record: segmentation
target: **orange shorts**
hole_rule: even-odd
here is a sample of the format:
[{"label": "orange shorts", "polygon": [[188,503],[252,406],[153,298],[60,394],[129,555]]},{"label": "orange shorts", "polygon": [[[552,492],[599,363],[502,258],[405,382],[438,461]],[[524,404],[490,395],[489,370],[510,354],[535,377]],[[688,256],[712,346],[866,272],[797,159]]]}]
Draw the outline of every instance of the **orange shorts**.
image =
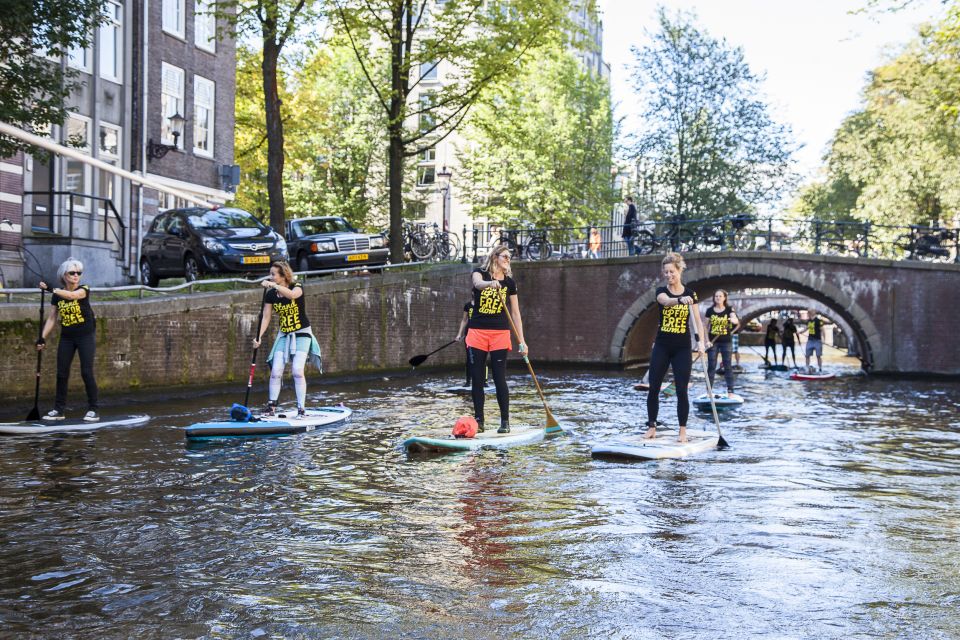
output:
[{"label": "orange shorts", "polygon": [[500,350],[512,350],[510,330],[494,330],[474,329],[468,329],[465,341],[467,346],[488,352]]}]

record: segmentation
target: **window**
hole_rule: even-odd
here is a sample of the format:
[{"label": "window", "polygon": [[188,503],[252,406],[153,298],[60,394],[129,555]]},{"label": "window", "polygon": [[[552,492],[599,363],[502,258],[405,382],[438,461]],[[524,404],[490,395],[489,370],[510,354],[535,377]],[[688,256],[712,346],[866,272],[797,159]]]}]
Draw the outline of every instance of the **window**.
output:
[{"label": "window", "polygon": [[[120,141],[121,131],[118,126],[106,123],[100,123],[98,139],[99,143],[98,147],[99,159],[108,164],[116,166],[119,160],[120,152]],[[119,194],[119,176],[103,170],[98,170],[98,195],[115,201]],[[100,207],[100,213],[104,213],[104,209]]]},{"label": "window", "polygon": [[214,100],[215,96],[215,83],[198,75],[194,75],[194,153],[201,156],[213,157]]},{"label": "window", "polygon": [[185,0],[162,0],[162,27],[163,31],[180,38],[185,38]]},{"label": "window", "polygon": [[75,46],[68,51],[67,58],[67,62],[70,67],[87,73],[91,73],[92,50],[92,46],[89,42],[84,46]]},{"label": "window", "polygon": [[194,40],[197,47],[208,52],[215,53],[216,49],[216,5],[215,0],[195,0],[194,11],[195,25]]},{"label": "window", "polygon": [[420,158],[421,162],[434,162],[436,158],[436,147],[432,147],[422,152]]},{"label": "window", "polygon": [[184,115],[184,70],[164,62],[162,66],[161,111],[161,143],[173,145],[174,141],[170,117],[176,114]]},{"label": "window", "polygon": [[123,6],[113,0],[108,0],[104,7],[104,21],[100,27],[99,55],[100,67],[100,77],[115,82],[122,82],[123,33],[122,18]]},{"label": "window", "polygon": [[420,65],[420,77],[422,81],[438,81],[438,63],[434,61],[430,62],[422,62]]},{"label": "window", "polygon": [[[65,162],[64,190],[87,195],[91,194],[91,166],[78,160],[68,158]],[[91,121],[85,117],[71,114],[67,119],[64,126],[68,145],[86,154],[90,154]],[[86,211],[90,209],[87,198],[74,198],[74,209]]]},{"label": "window", "polygon": [[434,112],[429,110],[435,103],[435,96],[431,93],[424,93],[420,95],[419,104],[421,111],[419,115],[419,127],[421,132],[425,132],[430,130],[436,125],[436,120]]},{"label": "window", "polygon": [[418,171],[417,186],[426,186],[433,185],[436,180],[435,172],[436,172],[435,166],[432,165],[428,166],[422,166],[418,167]]}]

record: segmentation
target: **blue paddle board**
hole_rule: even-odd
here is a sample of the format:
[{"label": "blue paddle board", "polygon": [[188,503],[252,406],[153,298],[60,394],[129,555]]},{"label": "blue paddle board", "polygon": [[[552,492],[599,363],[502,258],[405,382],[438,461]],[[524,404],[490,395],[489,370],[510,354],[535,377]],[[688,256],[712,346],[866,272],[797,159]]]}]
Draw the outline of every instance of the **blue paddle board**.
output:
[{"label": "blue paddle board", "polygon": [[345,406],[308,408],[305,416],[298,418],[295,411],[281,411],[274,417],[256,417],[248,422],[229,421],[196,423],[185,428],[185,437],[192,440],[216,438],[245,437],[265,437],[290,435],[308,432],[321,428],[341,424],[350,418],[353,411]]}]

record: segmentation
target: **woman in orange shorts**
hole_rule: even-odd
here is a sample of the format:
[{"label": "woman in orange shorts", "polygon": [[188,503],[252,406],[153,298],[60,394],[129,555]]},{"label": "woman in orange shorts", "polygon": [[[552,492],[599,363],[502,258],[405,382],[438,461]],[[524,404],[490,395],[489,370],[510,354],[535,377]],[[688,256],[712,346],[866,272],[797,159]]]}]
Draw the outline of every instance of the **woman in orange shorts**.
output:
[{"label": "woman in orange shorts", "polygon": [[511,350],[510,324],[506,314],[505,302],[509,302],[509,311],[516,327],[520,354],[530,355],[525,342],[517,295],[517,288],[510,269],[511,252],[507,245],[498,245],[488,255],[483,265],[472,273],[473,312],[470,318],[465,342],[468,348],[468,357],[472,380],[472,396],[475,415],[480,431],[484,431],[484,393],[487,355],[491,360],[490,367],[496,388],[496,394],[502,420],[497,433],[509,433],[509,398],[506,380],[506,368],[507,352]]}]

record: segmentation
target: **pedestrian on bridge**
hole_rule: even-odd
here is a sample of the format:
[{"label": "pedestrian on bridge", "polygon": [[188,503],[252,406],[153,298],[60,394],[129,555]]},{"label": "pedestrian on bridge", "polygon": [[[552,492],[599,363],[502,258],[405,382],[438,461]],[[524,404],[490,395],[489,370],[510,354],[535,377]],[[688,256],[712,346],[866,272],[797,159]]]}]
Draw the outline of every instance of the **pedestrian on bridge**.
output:
[{"label": "pedestrian on bridge", "polygon": [[705,350],[704,338],[705,334],[699,312],[696,293],[682,283],[682,273],[686,264],[679,253],[669,252],[662,261],[662,273],[667,285],[656,288],[656,298],[659,309],[659,325],[650,360],[649,375],[650,386],[647,398],[647,431],[643,438],[652,439],[656,437],[656,426],[659,409],[659,396],[662,383],[668,369],[672,367],[676,389],[680,443],[687,442],[686,425],[689,414],[688,390],[692,367],[692,356],[690,346],[690,318],[692,314],[698,345],[698,351],[702,356]]},{"label": "pedestrian on bridge", "polygon": [[622,237],[627,246],[628,254],[631,257],[637,253],[637,249],[634,243],[634,236],[635,230],[638,220],[637,210],[632,197],[628,196],[625,200],[627,207],[627,212],[623,224],[622,233]]}]

